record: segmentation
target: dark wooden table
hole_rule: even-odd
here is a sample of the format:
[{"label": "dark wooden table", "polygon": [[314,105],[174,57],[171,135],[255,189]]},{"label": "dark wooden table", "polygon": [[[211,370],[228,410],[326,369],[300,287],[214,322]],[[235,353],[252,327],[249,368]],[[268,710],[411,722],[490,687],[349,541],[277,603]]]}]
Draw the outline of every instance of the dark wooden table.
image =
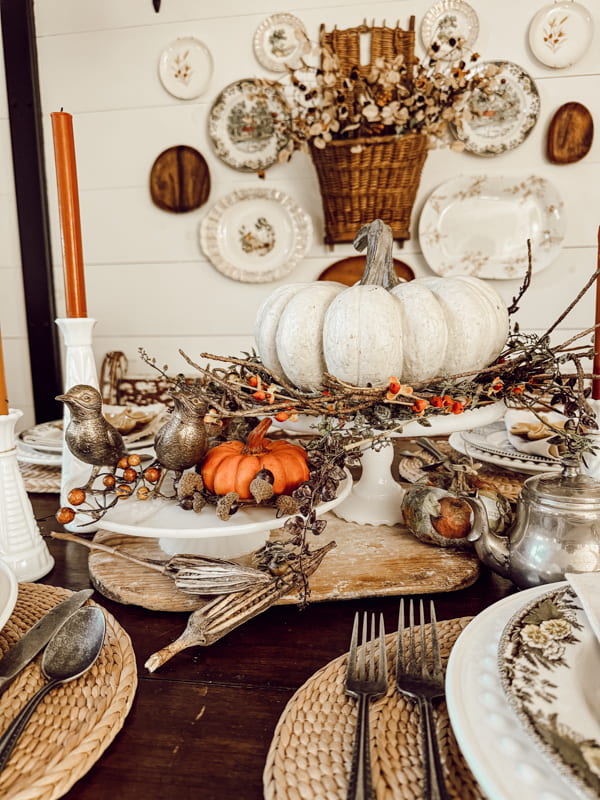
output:
[{"label": "dark wooden table", "polygon": [[[116,739],[92,769],[64,796],[68,800],[167,800],[258,800],[263,797],[262,772],[277,721],[290,697],[317,670],[347,650],[355,610],[383,611],[388,632],[397,629],[398,597],[317,603],[301,611],[297,606],[276,606],[230,633],[212,646],[188,648],[151,675],[144,666],[147,657],[179,636],[187,620],[187,614],[157,612],[113,602],[98,594],[93,598],[107,609],[131,636],[137,659],[139,683],[133,707]],[[474,586],[455,592],[433,595],[439,620],[476,614],[495,601],[517,590],[513,584],[484,569]],[[88,550],[76,544],[49,540],[49,547],[57,563],[54,568],[41,582],[76,590],[90,586],[87,564]],[[58,506],[57,495],[30,495],[42,534],[59,528],[52,517]]]}]

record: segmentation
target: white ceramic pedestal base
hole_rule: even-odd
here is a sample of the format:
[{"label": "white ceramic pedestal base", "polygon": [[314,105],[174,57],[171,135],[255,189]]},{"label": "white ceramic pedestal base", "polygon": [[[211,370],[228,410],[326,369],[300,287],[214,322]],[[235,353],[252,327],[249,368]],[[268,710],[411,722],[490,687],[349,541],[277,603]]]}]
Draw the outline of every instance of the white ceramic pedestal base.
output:
[{"label": "white ceramic pedestal base", "polygon": [[[64,390],[67,391],[72,387],[79,384],[90,385],[99,390],[99,384],[92,346],[92,332],[97,320],[85,316],[85,318],[57,318],[56,323],[62,335],[65,348],[65,368]],[[70,490],[86,484],[93,468],[75,457],[67,447],[63,434],[60,501],[63,506],[68,504],[67,496]],[[98,522],[79,513],[74,522],[64,525],[65,529],[75,532],[93,532],[98,530]],[[63,422],[63,433],[67,429],[70,418],[70,411],[64,403]]]},{"label": "white ceramic pedestal base", "polygon": [[53,567],[54,561],[39,530],[17,461],[14,435],[16,422],[23,416],[20,410],[10,409],[8,415],[0,415],[0,557],[13,571],[18,581],[22,582],[35,581],[47,574]]},{"label": "white ceramic pedestal base", "polygon": [[366,449],[361,456],[362,474],[360,478],[354,485],[348,497],[334,509],[335,515],[347,521],[373,525],[394,525],[403,521],[402,517],[401,506],[405,491],[393,478],[391,468],[394,455],[392,440],[378,451],[371,448]]},{"label": "white ceramic pedestal base", "polygon": [[[348,497],[332,511],[335,515],[347,521],[360,524],[383,525],[393,525],[403,523],[401,505],[405,490],[394,480],[391,471],[394,451],[390,440],[389,445],[383,447],[377,451],[372,448],[365,449],[361,455],[362,471],[361,477],[354,484]],[[423,426],[417,420],[408,422],[401,431],[389,435],[393,437],[413,437],[449,435],[454,432],[487,425],[499,419],[504,415],[506,407],[502,400],[477,409],[466,411],[459,415],[449,415],[430,417],[431,426]]]}]

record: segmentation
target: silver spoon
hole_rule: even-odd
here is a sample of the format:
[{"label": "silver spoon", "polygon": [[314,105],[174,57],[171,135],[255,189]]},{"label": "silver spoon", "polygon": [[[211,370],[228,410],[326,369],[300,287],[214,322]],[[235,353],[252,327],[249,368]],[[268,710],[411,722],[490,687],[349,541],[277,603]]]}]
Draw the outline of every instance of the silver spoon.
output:
[{"label": "silver spoon", "polygon": [[102,610],[97,606],[85,606],[72,614],[63,624],[49,642],[43,654],[41,666],[43,675],[48,680],[25,705],[0,738],[0,771],[4,768],[17,741],[38,704],[49,691],[59,685],[81,676],[92,666],[102,649],[105,633],[105,619]]}]

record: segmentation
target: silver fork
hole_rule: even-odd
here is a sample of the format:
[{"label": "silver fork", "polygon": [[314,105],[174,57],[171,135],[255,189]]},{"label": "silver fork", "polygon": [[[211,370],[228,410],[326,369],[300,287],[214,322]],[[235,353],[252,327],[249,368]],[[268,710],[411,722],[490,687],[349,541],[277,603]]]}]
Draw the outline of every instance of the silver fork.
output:
[{"label": "silver fork", "polygon": [[445,696],[444,681],[438,637],[434,604],[430,600],[430,621],[432,670],[429,670],[423,606],[423,600],[419,604],[420,652],[417,657],[415,640],[414,605],[411,598],[409,605],[409,634],[408,653],[406,654],[403,640],[404,624],[404,598],[400,601],[397,643],[396,680],[398,692],[417,700],[421,718],[421,727],[423,746],[425,782],[423,797],[427,800],[450,800],[445,785],[434,721],[432,700]]},{"label": "silver fork", "polygon": [[[385,694],[387,687],[387,669],[384,622],[382,613],[379,622],[379,632],[376,643],[375,614],[371,614],[371,640],[368,642],[368,612],[363,613],[361,644],[358,646],[359,622],[360,613],[355,614],[348,660],[345,684],[345,693],[358,699],[358,711],[347,800],[370,800],[374,797],[370,761],[369,718],[369,705],[372,700]],[[379,653],[377,664],[374,657],[377,649]]]}]

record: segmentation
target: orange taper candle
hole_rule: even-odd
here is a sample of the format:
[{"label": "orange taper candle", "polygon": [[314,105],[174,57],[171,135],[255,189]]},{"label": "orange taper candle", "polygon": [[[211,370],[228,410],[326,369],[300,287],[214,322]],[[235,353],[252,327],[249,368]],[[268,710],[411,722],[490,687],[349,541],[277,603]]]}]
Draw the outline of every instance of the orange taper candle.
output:
[{"label": "orange taper candle", "polygon": [[9,412],[7,392],[5,376],[3,353],[2,340],[0,331],[0,415],[7,415]]},{"label": "orange taper candle", "polygon": [[[600,374],[600,328],[596,327],[594,333],[594,347],[593,374],[596,375]],[[595,326],[598,326],[600,322],[600,278],[597,276],[596,282]],[[593,378],[592,383],[592,397],[595,401],[600,399],[600,378]],[[600,226],[598,232],[597,269],[600,269]]]},{"label": "orange taper candle", "polygon": [[51,113],[55,159],[62,246],[65,290],[66,314],[68,318],[79,318],[87,316],[79,201],[72,118],[70,114],[61,111]]}]

